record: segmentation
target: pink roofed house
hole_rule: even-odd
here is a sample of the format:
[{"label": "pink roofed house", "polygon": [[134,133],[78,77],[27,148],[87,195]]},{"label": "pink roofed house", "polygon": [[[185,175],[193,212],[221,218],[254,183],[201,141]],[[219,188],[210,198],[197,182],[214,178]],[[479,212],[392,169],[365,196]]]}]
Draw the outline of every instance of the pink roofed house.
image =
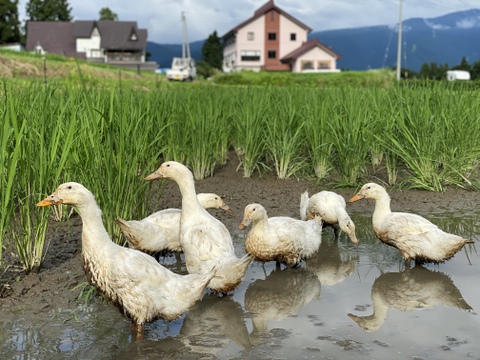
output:
[{"label": "pink roofed house", "polygon": [[336,62],[341,56],[321,43],[317,39],[307,40],[307,35],[313,30],[275,5],[273,0],[269,0],[268,2],[255,11],[253,16],[236,26],[222,37],[224,43],[223,56],[224,60],[223,65],[225,72],[242,70],[265,71],[319,72],[332,72],[339,71],[336,67]]}]

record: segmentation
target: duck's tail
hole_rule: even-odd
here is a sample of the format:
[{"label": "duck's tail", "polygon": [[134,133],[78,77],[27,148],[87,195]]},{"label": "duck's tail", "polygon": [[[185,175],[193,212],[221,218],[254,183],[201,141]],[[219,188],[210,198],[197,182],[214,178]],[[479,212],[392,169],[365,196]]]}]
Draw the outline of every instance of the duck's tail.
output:
[{"label": "duck's tail", "polygon": [[[132,228],[129,222],[120,218],[116,218],[115,222],[120,228],[127,241],[131,246],[135,247],[138,245],[136,239],[136,238],[132,233]],[[135,233],[134,229],[133,232]]]},{"label": "duck's tail", "polygon": [[208,286],[214,293],[225,294],[233,290],[241,283],[248,268],[254,257],[250,254],[246,254],[241,258],[235,258],[228,260],[224,262],[219,266],[217,271],[215,275],[210,282]]},{"label": "duck's tail", "polygon": [[308,190],[307,190],[301,194],[300,201],[300,216],[301,220],[307,220],[307,210],[309,199],[309,197]]}]

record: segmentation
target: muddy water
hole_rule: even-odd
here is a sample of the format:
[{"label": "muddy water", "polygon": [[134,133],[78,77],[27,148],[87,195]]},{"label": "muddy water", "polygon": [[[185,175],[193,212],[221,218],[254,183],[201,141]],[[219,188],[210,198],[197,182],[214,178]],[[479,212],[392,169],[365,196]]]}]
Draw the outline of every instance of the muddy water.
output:
[{"label": "muddy water", "polygon": [[[476,244],[468,246],[445,264],[424,266],[405,270],[399,253],[394,249],[380,244],[371,230],[370,215],[352,213],[361,245],[354,247],[342,233],[338,243],[334,243],[331,229],[325,229],[321,248],[317,255],[306,262],[302,268],[278,270],[272,262],[264,265],[254,262],[246,274],[245,280],[232,296],[220,297],[207,295],[193,309],[176,321],[169,323],[158,321],[147,326],[144,342],[133,342],[129,323],[111,306],[98,301],[69,310],[14,308],[12,313],[0,319],[0,359],[151,359],[166,358],[197,359],[414,359],[480,359],[480,248],[480,213],[457,214],[441,213],[428,217],[444,229],[475,240]],[[238,255],[243,254],[243,232],[231,228]],[[186,271],[172,256],[164,261],[175,271]]]}]

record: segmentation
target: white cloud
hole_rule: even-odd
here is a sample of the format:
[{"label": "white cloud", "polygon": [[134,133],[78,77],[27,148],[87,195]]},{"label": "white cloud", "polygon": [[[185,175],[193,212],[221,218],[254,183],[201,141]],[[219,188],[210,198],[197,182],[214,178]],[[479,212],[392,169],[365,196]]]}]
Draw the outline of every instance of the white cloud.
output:
[{"label": "white cloud", "polygon": [[[181,19],[181,11],[185,12],[187,20],[188,37],[190,41],[205,40],[215,29],[220,37],[243,21],[252,16],[255,10],[264,4],[268,0],[138,0],[121,2],[113,0],[69,0],[75,20],[91,20],[98,19],[100,8],[107,7],[119,15],[119,20],[135,20],[140,28],[148,28],[148,40],[160,43],[181,43],[182,36]],[[397,23],[399,18],[400,0],[337,0],[333,1],[323,0],[275,0],[275,4],[311,28],[315,31],[378,25],[393,25]],[[480,8],[479,0],[403,0],[403,20],[415,17],[431,18],[457,11]],[[20,18],[25,20],[25,6],[28,0],[20,0],[19,6]],[[469,22],[465,22],[458,26],[469,26]]]}]

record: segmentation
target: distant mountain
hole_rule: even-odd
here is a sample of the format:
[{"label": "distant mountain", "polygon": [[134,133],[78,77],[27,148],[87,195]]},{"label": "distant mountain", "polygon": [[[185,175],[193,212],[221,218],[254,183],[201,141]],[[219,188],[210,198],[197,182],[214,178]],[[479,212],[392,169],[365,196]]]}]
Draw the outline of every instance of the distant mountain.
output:
[{"label": "distant mountain", "polygon": [[[480,8],[448,14],[440,17],[432,18],[414,18],[402,21],[402,67],[408,68],[415,71],[419,71],[422,64],[434,62],[438,64],[458,65],[464,56],[469,63],[480,60]],[[363,70],[396,66],[398,33],[396,24],[391,26],[384,25],[314,32],[310,34],[309,39],[316,38],[324,44],[328,46],[342,57],[337,64],[340,69]],[[181,44],[164,45],[148,42],[147,49],[151,54],[151,60],[155,60],[162,67],[170,67],[172,57],[181,55]],[[190,44],[192,57],[199,61],[201,57],[201,51],[204,41],[198,41]]]},{"label": "distant mountain", "polygon": [[[182,57],[182,44],[159,44],[152,42],[147,42],[147,50],[150,54],[149,61],[156,61],[159,65],[160,68],[171,68],[172,58],[175,57]],[[196,61],[200,61],[202,58],[202,49],[205,40],[190,43],[190,51],[191,55]]]}]

